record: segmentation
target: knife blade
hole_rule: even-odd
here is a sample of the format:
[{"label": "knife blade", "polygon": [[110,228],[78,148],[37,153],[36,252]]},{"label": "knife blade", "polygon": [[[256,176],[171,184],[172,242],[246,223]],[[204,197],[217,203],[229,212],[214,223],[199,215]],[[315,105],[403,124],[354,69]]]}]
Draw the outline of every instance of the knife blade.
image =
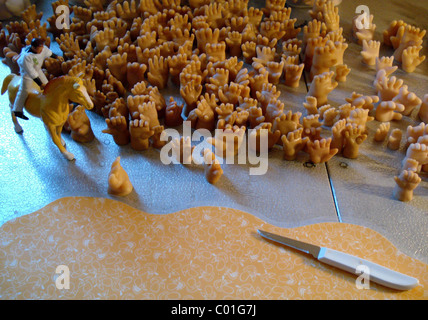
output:
[{"label": "knife blade", "polygon": [[364,259],[339,251],[324,247],[317,246],[312,244],[289,238],[261,230],[257,230],[262,237],[312,255],[313,257],[322,262],[335,267],[357,275],[362,266],[364,266],[368,280],[396,290],[409,290],[417,286],[419,283],[418,279],[390,269]]}]

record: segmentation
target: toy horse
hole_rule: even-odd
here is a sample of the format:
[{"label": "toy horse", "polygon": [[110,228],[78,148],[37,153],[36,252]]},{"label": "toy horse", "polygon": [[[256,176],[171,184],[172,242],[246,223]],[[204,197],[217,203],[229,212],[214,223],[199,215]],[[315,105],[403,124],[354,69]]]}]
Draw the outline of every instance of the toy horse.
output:
[{"label": "toy horse", "polygon": [[[42,92],[35,82],[34,87],[30,92],[25,104],[25,109],[32,115],[41,118],[45,125],[54,143],[59,149],[66,159],[70,160],[74,160],[74,155],[66,150],[64,141],[61,137],[62,128],[69,114],[69,100],[82,105],[89,110],[93,108],[93,103],[89,96],[81,78],[68,76],[61,76],[48,82],[43,92]],[[12,73],[5,78],[2,86],[1,93],[4,94],[7,90],[9,95],[10,107],[12,108],[22,78]],[[15,131],[20,134],[23,130],[12,111],[12,120],[15,126]]]}]

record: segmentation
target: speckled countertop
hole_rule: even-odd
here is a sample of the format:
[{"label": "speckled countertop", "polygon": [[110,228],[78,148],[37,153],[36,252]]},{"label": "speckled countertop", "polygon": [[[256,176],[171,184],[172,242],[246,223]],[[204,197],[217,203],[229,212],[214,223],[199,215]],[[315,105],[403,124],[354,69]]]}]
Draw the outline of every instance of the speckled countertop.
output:
[{"label": "speckled countertop", "polygon": [[[421,176],[422,181],[414,193],[414,199],[407,204],[393,199],[392,190],[395,184],[393,178],[397,174],[404,156],[403,145],[399,151],[388,150],[385,143],[379,144],[373,143],[373,134],[379,123],[375,121],[369,122],[369,136],[360,149],[359,157],[353,160],[335,156],[328,163],[309,168],[304,166],[305,158],[290,162],[282,160],[282,151],[280,146],[269,153],[269,167],[267,173],[261,176],[252,176],[248,174],[249,165],[223,165],[224,174],[216,185],[211,185],[205,179],[203,170],[200,166],[163,165],[159,158],[159,150],[153,149],[138,153],[129,146],[118,147],[110,135],[101,132],[107,127],[103,118],[92,112],[88,112],[96,139],[87,145],[74,142],[69,135],[63,134],[68,150],[75,154],[76,161],[69,162],[63,158],[51,141],[41,121],[33,118],[29,121],[20,121],[25,133],[19,135],[14,132],[6,96],[0,97],[0,121],[2,125],[0,136],[0,224],[11,219],[34,211],[61,197],[72,196],[88,196],[113,198],[150,213],[164,214],[195,206],[223,206],[243,210],[277,226],[290,228],[320,222],[343,222],[361,225],[377,231],[388,238],[399,250],[428,264],[428,178],[426,174]],[[339,7],[341,22],[349,47],[345,53],[344,61],[352,70],[346,83],[342,83],[329,95],[330,105],[339,106],[354,91],[369,95],[375,94],[372,86],[375,70],[362,64],[359,53],[362,47],[351,41],[351,22],[357,4],[350,0],[344,0]],[[421,3],[382,0],[366,2],[374,16],[374,22],[377,26],[375,38],[382,41],[382,31],[386,29],[392,19],[402,19],[408,23],[427,29],[428,2]],[[121,156],[121,163],[133,183],[134,190],[128,197],[119,198],[107,194],[107,179],[111,164],[117,156]],[[408,74],[399,69],[393,74],[401,79],[421,98],[428,90],[428,62],[424,61],[414,73]],[[280,97],[291,110],[305,113],[302,103],[307,92],[303,79],[298,89],[291,89],[281,84],[277,86],[282,93]],[[408,124],[418,124],[415,111],[411,116],[392,124],[392,128],[400,128],[404,132]],[[310,19],[306,8],[293,8],[292,17],[298,17],[298,24]],[[44,20],[53,13],[49,1],[38,1],[38,10],[45,12]],[[181,99],[176,89],[170,88],[162,92],[167,99],[171,96]],[[0,65],[0,80],[10,72],[7,67]],[[382,47],[380,55],[392,55],[391,48]],[[428,55],[425,36],[423,53]],[[52,47],[55,52],[59,50],[54,41]]]}]

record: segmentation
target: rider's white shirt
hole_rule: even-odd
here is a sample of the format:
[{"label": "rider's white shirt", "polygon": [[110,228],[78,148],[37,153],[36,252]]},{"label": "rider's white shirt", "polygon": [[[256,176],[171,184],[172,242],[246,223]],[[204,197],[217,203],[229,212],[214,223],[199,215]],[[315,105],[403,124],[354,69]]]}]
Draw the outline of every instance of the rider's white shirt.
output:
[{"label": "rider's white shirt", "polygon": [[38,77],[42,79],[45,77],[41,68],[43,64],[44,60],[52,55],[52,51],[44,45],[42,52],[40,54],[34,53],[30,51],[27,51],[29,47],[28,47],[23,48],[20,56],[17,62],[20,68],[20,71],[23,78],[27,78],[34,79]]}]

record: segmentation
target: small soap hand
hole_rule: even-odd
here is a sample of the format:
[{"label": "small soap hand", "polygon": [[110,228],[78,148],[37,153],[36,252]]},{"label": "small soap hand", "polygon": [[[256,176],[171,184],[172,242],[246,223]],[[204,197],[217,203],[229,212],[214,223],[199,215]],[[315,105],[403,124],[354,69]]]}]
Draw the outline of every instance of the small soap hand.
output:
[{"label": "small soap hand", "polygon": [[133,189],[132,185],[127,174],[120,164],[120,157],[117,157],[111,166],[111,170],[108,177],[108,193],[119,196],[125,196],[131,193]]},{"label": "small soap hand", "polygon": [[158,111],[157,111],[155,102],[152,101],[145,103],[137,106],[139,114],[144,116],[149,121],[151,129],[152,128],[153,128],[160,125],[160,124],[158,116]]},{"label": "small soap hand", "polygon": [[[376,24],[373,24],[374,15],[370,15],[368,21],[367,20],[368,28],[365,28],[365,27],[361,29],[357,28],[354,29],[355,32],[354,33],[360,44],[361,44],[363,40],[367,40],[368,41],[373,39],[376,27]],[[367,18],[367,17],[368,16],[364,17]]]},{"label": "small soap hand", "polygon": [[218,157],[225,158],[237,155],[240,147],[241,147],[244,138],[246,127],[240,127],[236,126],[226,125],[225,129],[223,129],[223,132],[217,131],[214,138],[210,137],[206,141],[215,147],[215,153]]},{"label": "small soap hand", "polygon": [[410,115],[414,108],[421,104],[422,100],[416,96],[416,94],[408,91],[408,87],[407,85],[403,85],[400,89],[398,95],[393,98],[392,101],[403,104],[404,108],[405,108],[401,113],[406,116]]},{"label": "small soap hand", "polygon": [[397,128],[392,130],[390,136],[388,137],[388,141],[387,145],[388,149],[393,150],[397,150],[400,148],[402,137],[402,131],[399,129]]},{"label": "small soap hand", "polygon": [[424,61],[426,57],[425,55],[419,57],[419,53],[422,48],[422,46],[411,46],[403,50],[402,57],[402,66],[403,70],[409,73],[413,72],[416,68],[418,66]]},{"label": "small soap hand", "polygon": [[428,163],[428,146],[424,144],[420,143],[411,143],[406,152],[406,158],[408,158],[416,160],[420,165],[424,165]]},{"label": "small soap hand", "polygon": [[331,145],[330,143],[331,148],[335,148],[338,149],[338,153],[341,153],[343,149],[344,143],[344,136],[343,132],[346,127],[346,119],[342,119],[338,121],[332,126],[332,138]]},{"label": "small soap hand", "polygon": [[370,41],[364,40],[363,41],[363,51],[361,51],[361,54],[363,58],[363,62],[368,65],[375,65],[376,61],[376,59],[379,55],[380,45],[380,41],[368,40]]},{"label": "small soap hand", "polygon": [[388,122],[394,120],[401,120],[403,115],[399,112],[403,112],[405,108],[402,104],[394,102],[395,101],[383,101],[376,107],[375,119],[378,121],[384,122]]},{"label": "small soap hand", "polygon": [[240,86],[236,83],[232,82],[230,84],[226,84],[219,88],[218,92],[218,96],[221,102],[227,104],[237,104],[238,102],[238,97],[240,96],[242,88],[241,90]]},{"label": "small soap hand", "polygon": [[335,80],[341,82],[345,82],[346,80],[347,75],[350,73],[351,69],[346,65],[341,64],[336,67],[336,75]]},{"label": "small soap hand", "polygon": [[130,122],[130,129],[129,127],[130,133],[131,145],[132,149],[139,151],[146,150],[149,148],[149,138],[154,135],[154,131],[150,129],[149,121],[142,119],[136,119]]},{"label": "small soap hand", "polygon": [[304,65],[303,63],[299,65],[290,64],[286,64],[284,67],[285,77],[285,85],[293,88],[297,88],[299,85],[300,80],[304,69]]},{"label": "small soap hand", "polygon": [[390,129],[390,122],[383,122],[385,123],[381,123],[378,128],[377,128],[375,133],[374,140],[378,142],[384,141]]},{"label": "small soap hand", "polygon": [[393,190],[393,196],[398,200],[406,202],[413,200],[413,190],[418,186],[421,181],[421,179],[416,172],[412,171],[403,170],[399,175],[394,177],[396,184]]},{"label": "small soap hand", "polygon": [[323,4],[322,11],[323,15],[325,24],[327,28],[327,32],[338,30],[340,26],[340,17],[338,12],[339,8],[335,6],[334,5],[332,1],[328,1],[324,6]]},{"label": "small soap hand", "polygon": [[325,72],[319,75],[314,76],[314,78],[312,82],[307,96],[314,96],[317,100],[317,107],[327,104],[328,99],[327,98],[328,94],[337,87],[338,83],[335,81],[331,81],[334,75],[334,71],[329,72]]},{"label": "small soap hand", "polygon": [[320,140],[310,141],[310,139],[307,143],[307,149],[310,156],[311,161],[315,164],[326,162],[332,158],[338,151],[339,150],[335,148],[331,149],[330,150],[331,138],[325,139],[324,138]]},{"label": "small soap hand", "polygon": [[394,56],[397,61],[402,62],[403,53],[405,49],[414,46],[418,47],[423,44],[423,39],[426,33],[426,30],[422,30],[410,25],[406,25],[399,28],[397,33],[399,39],[398,46],[394,52]]},{"label": "small soap hand", "polygon": [[286,135],[282,135],[281,139],[283,144],[284,159],[289,161],[294,160],[296,159],[298,152],[302,150],[306,145],[310,138],[306,137],[302,138],[303,127],[299,129],[292,132],[291,132],[290,132]]},{"label": "small soap hand", "polygon": [[367,134],[364,134],[364,129],[360,126],[348,124],[344,131],[344,142],[343,155],[344,157],[354,159],[358,157],[359,145],[367,138]]},{"label": "small soap hand", "polygon": [[250,124],[250,128],[254,128],[265,121],[265,117],[263,115],[262,107],[252,106],[248,109],[249,115],[248,119]]},{"label": "small soap hand", "polygon": [[168,79],[169,72],[168,63],[166,59],[165,60],[163,56],[157,57],[159,56],[153,56],[155,57],[149,59],[148,61],[149,65],[149,70],[147,74],[148,80],[151,85],[156,86],[160,89],[162,89],[166,87]]},{"label": "small soap hand", "polygon": [[178,163],[185,164],[191,164],[192,162],[192,153],[195,147],[191,145],[191,139],[188,135],[187,137],[182,137],[179,139],[177,138],[172,141],[172,146],[173,154]]},{"label": "small soap hand", "polygon": [[[380,101],[391,101],[393,98],[399,94],[399,91],[404,81],[393,76],[389,79],[385,76],[384,76],[379,79],[379,80],[375,82],[375,87],[378,92],[378,94]],[[384,73],[385,71],[380,69],[379,73]]]},{"label": "small soap hand", "polygon": [[198,120],[196,124],[196,129],[206,129],[210,131],[214,130],[215,124],[215,115],[213,110],[206,100],[202,98],[202,100],[198,102],[197,107],[195,110],[195,112],[198,118]]},{"label": "small soap hand", "polygon": [[183,120],[181,116],[181,115],[183,108],[183,104],[179,105],[174,99],[173,97],[170,97],[169,103],[167,105],[165,113],[165,123],[167,127],[175,127],[181,124],[182,124]]},{"label": "small soap hand", "polygon": [[[272,123],[268,122],[263,122],[253,129],[250,134],[249,139],[249,148],[255,151],[259,152],[267,149],[268,150],[274,146],[281,136],[281,132],[278,130],[272,130]],[[267,135],[267,141],[265,139]],[[266,143],[267,142],[267,146]]]},{"label": "small soap hand", "polygon": [[205,176],[208,182],[212,184],[214,184],[219,180],[223,173],[223,171],[218,160],[216,158],[214,154],[208,149],[204,149],[204,153],[203,154],[204,158]]},{"label": "small soap hand", "polygon": [[283,135],[287,135],[288,133],[298,129],[298,128],[301,127],[300,121],[300,117],[303,115],[299,112],[293,113],[290,109],[287,113],[283,113],[279,116],[274,119],[272,127],[274,131],[279,130],[282,136]]},{"label": "small soap hand", "polygon": [[416,126],[408,126],[406,132],[406,136],[408,145],[413,144],[411,143],[416,143],[420,137],[424,135],[428,135],[428,125],[427,125],[423,122]]},{"label": "small soap hand", "polygon": [[303,104],[303,105],[307,111],[308,116],[309,115],[314,114],[318,114],[317,101],[318,100],[314,97],[310,96],[306,96],[305,101]]},{"label": "small soap hand", "polygon": [[90,124],[90,121],[85,112],[84,107],[79,105],[73,112],[69,114],[68,118],[68,122],[70,126],[71,132],[71,136],[75,141],[84,143],[92,141],[95,137]]},{"label": "small soap hand", "polygon": [[151,138],[152,142],[152,146],[157,149],[161,149],[162,147],[166,145],[167,142],[162,138],[162,134],[164,130],[164,126],[162,125],[158,125],[151,128],[154,132],[152,137]]},{"label": "small soap hand", "polygon": [[386,56],[379,58],[380,57],[376,57],[375,66],[376,64],[376,72],[378,72],[382,69],[385,70],[385,76],[389,77],[390,75],[398,69],[398,66],[393,66],[394,56],[389,57],[385,57]]},{"label": "small soap hand", "polygon": [[423,121],[424,123],[428,123],[428,94],[425,94],[422,100],[422,103],[419,110],[418,115],[419,119]]},{"label": "small soap hand", "polygon": [[117,145],[125,145],[129,143],[130,139],[129,131],[125,117],[120,115],[116,115],[112,114],[109,118],[105,119],[106,125],[107,123],[108,128],[103,130],[102,133],[107,133],[112,135],[114,140]]},{"label": "small soap hand", "polygon": [[186,103],[187,107],[189,107],[185,110],[190,111],[196,108],[198,99],[202,92],[202,85],[195,80],[192,80],[183,87],[182,85],[180,89],[180,94]]}]

